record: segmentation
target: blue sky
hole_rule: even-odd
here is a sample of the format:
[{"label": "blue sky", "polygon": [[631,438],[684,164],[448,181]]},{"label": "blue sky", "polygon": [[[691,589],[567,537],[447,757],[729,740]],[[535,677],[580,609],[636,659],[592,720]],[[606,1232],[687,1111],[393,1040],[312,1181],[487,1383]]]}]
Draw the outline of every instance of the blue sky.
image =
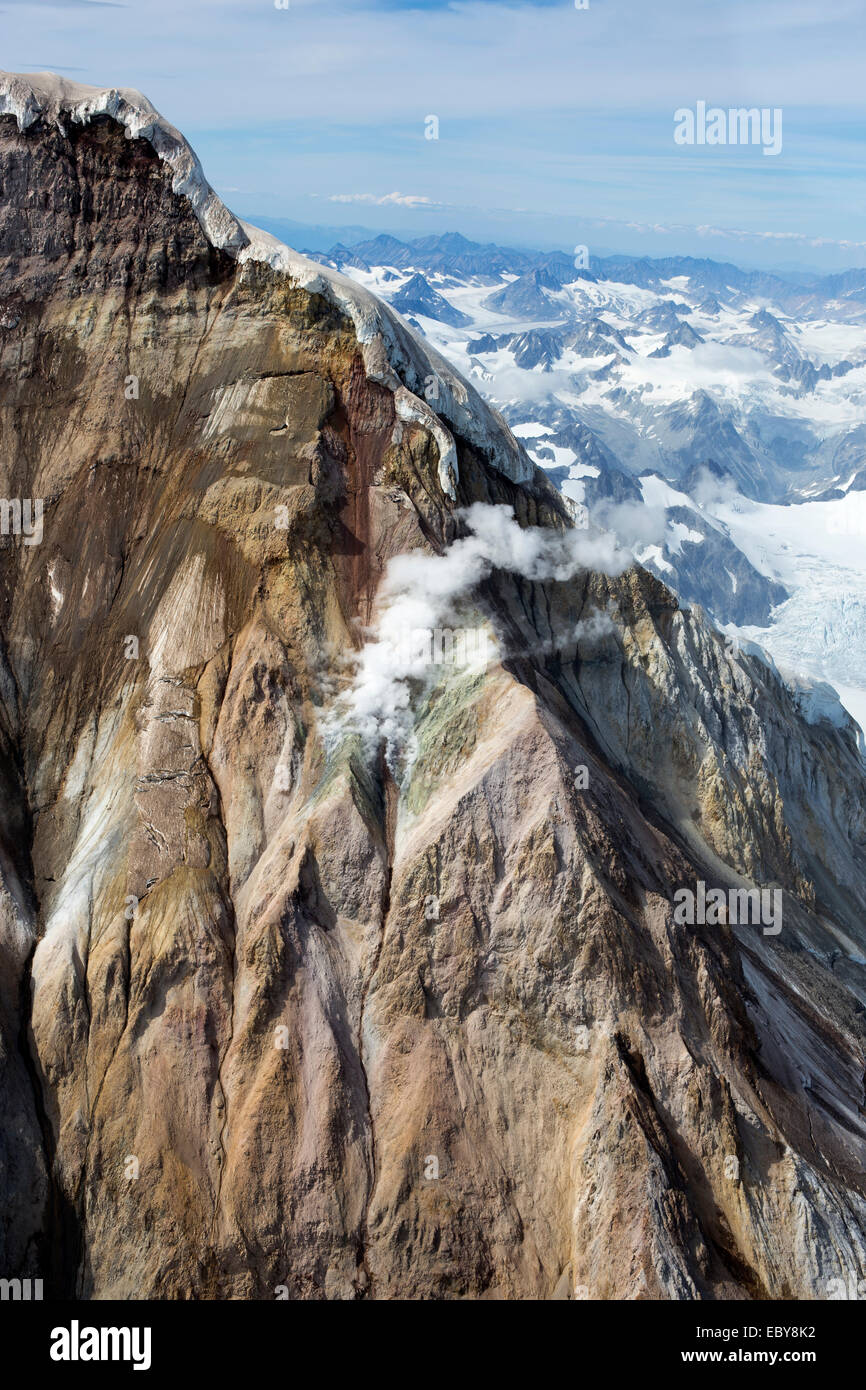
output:
[{"label": "blue sky", "polygon": [[[744,263],[833,269],[866,263],[866,5],[860,0],[592,0],[580,11],[572,0],[502,3],[497,0],[292,0],[286,11],[267,0],[147,0],[145,4],[80,0],[1,0],[4,66],[18,71],[54,70],[78,81],[138,87],[187,135],[199,154],[211,183],[240,215],[387,229],[405,236],[455,229],[478,239],[652,255],[697,254]],[[673,141],[673,112],[697,103],[783,109],[783,149],[775,159],[755,147],[679,147]],[[439,119],[439,140],[425,140],[425,117]]]}]

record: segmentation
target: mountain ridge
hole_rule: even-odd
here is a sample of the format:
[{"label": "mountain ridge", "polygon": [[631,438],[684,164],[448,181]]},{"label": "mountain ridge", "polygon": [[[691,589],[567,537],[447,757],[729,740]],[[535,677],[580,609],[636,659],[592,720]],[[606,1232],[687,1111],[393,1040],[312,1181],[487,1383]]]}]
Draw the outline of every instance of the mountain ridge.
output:
[{"label": "mountain ridge", "polygon": [[[697,606],[687,612],[657,576],[618,557],[599,533],[574,527],[565,501],[472,386],[372,296],[245,227],[236,256],[213,244],[157,146],[169,137],[146,109],[148,134],[127,138],[127,97],[65,95],[36,107],[18,85],[0,119],[0,465],[7,494],[47,499],[39,545],[0,544],[0,1010],[2,1086],[0,1175],[10,1219],[0,1230],[0,1261],[9,1275],[45,1277],[49,1297],[375,1299],[402,1298],[816,1298],[866,1264],[863,1118],[866,792],[853,726],[809,712],[766,662],[728,646]],[[479,670],[440,661],[395,679],[381,635],[401,599],[412,605],[405,625],[489,632],[498,654]],[[677,923],[674,893],[697,884],[784,892],[782,932],[767,935],[759,922]],[[393,757],[346,722],[341,702],[370,671],[363,654],[382,655],[387,694],[409,726]],[[238,238],[200,188],[218,235]]]}]

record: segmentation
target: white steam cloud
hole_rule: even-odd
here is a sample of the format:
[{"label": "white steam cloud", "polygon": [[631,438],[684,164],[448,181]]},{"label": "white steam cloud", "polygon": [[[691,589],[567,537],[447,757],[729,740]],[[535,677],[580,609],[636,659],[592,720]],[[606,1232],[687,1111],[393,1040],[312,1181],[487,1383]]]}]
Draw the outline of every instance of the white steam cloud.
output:
[{"label": "white steam cloud", "polygon": [[603,501],[594,513],[597,522],[617,535],[621,546],[634,550],[653,544],[660,545],[665,542],[667,519],[665,508],[631,500],[623,502]]},{"label": "white steam cloud", "polygon": [[520,527],[508,506],[476,503],[459,513],[471,534],[456,540],[442,556],[415,551],[393,558],[380,588],[381,607],[376,626],[366,634],[370,640],[353,657],[355,665],[351,686],[340,697],[325,731],[329,744],[347,733],[360,734],[366,746],[374,748],[384,739],[390,759],[398,750],[411,752],[413,683],[430,683],[436,674],[422,645],[406,639],[414,633],[439,630],[458,621],[457,607],[495,569],[518,574],[530,580],[568,580],[580,571],[590,569],[616,576],[632,563],[632,555],[610,532]]},{"label": "white steam cloud", "polygon": [[574,630],[573,636],[574,640],[595,641],[617,632],[616,626],[610,614],[603,610],[598,610],[587,619],[580,620]]},{"label": "white steam cloud", "polygon": [[719,477],[704,465],[699,471],[692,489],[693,498],[701,508],[730,504],[740,495],[736,482],[730,475],[726,474]]}]

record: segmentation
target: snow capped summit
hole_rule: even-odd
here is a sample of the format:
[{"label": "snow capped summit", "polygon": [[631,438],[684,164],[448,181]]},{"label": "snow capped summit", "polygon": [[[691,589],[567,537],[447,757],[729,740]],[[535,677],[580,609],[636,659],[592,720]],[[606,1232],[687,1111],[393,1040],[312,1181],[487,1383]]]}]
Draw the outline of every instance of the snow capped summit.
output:
[{"label": "snow capped summit", "polygon": [[390,301],[392,306],[405,316],[421,315],[457,328],[471,323],[469,316],[454,308],[445,297],[432,288],[422,274],[414,273],[402,286]]},{"label": "snow capped summit", "polygon": [[[530,480],[535,467],[496,414],[470,384],[460,379],[447,359],[420,338],[380,300],[332,268],[306,258],[268,234],[244,222],[230,212],[208,184],[199,161],[183,136],[167,122],[141,93],[128,89],[89,87],[48,73],[29,75],[0,73],[0,114],[14,114],[22,131],[40,120],[62,125],[67,121],[83,124],[107,114],[124,125],[129,139],[146,138],[172,172],[172,189],[189,201],[211,245],[240,261],[260,261],[283,273],[305,289],[321,294],[352,321],[363,351],[368,374],[397,392],[404,391],[413,399],[411,409],[439,417],[438,434],[443,440],[443,478],[453,456],[448,426],[478,446],[496,469],[514,480]],[[432,412],[425,398],[435,381],[436,411]]]},{"label": "snow capped summit", "polygon": [[62,128],[65,121],[84,124],[101,116],[110,116],[125,127],[129,139],[148,139],[159,156],[172,170],[174,191],[188,198],[212,246],[237,255],[249,242],[242,225],[228,210],[207,182],[198,158],[180,132],[160,115],[145,96],[136,90],[124,88],[98,88],[75,82],[52,73],[20,74],[0,72],[0,114],[15,115],[20,130],[26,130],[40,119],[56,123]]}]

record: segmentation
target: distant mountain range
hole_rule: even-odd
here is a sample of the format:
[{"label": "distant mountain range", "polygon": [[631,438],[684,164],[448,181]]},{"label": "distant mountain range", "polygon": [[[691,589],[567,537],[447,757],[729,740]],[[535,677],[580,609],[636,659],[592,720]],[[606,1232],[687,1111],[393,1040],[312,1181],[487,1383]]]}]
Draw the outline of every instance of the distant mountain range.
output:
[{"label": "distant mountain range", "polygon": [[[744,270],[734,264],[684,256],[664,258],[644,258],[616,255],[590,259],[590,268],[575,270],[574,258],[563,251],[536,251],[487,243],[476,243],[455,232],[404,241],[387,233],[356,241],[350,239],[354,229],[343,229],[343,238],[326,250],[315,244],[318,238],[307,238],[302,249],[312,257],[337,268],[349,266],[370,270],[380,265],[459,276],[490,276],[493,283],[500,275],[531,276],[537,271],[560,287],[579,278],[594,282],[611,281],[654,289],[679,276],[688,276],[696,286],[702,286],[708,294],[736,292],[770,297],[780,304],[801,308],[811,300],[840,299],[858,301],[866,307],[866,267],[829,275]],[[307,230],[299,224],[289,224],[302,234]]]}]

